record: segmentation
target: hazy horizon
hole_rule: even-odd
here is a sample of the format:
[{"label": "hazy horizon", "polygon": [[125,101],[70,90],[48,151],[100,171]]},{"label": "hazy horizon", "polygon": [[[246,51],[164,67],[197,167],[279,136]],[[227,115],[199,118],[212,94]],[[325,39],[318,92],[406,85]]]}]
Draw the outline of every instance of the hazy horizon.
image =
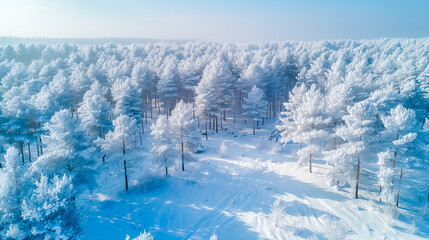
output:
[{"label": "hazy horizon", "polygon": [[311,0],[299,1],[272,1],[268,3],[261,1],[203,1],[187,0],[179,2],[168,0],[154,2],[133,0],[119,1],[110,0],[106,1],[96,0],[88,2],[81,0],[73,1],[63,0],[59,1],[39,0],[18,0],[0,3],[0,36],[30,38],[143,38],[165,40],[195,40],[225,42],[292,41],[309,41],[351,39],[356,40],[382,38],[420,38],[429,36],[429,15],[425,13],[429,8],[429,2],[425,1],[363,1],[355,2],[334,0],[320,1]]}]

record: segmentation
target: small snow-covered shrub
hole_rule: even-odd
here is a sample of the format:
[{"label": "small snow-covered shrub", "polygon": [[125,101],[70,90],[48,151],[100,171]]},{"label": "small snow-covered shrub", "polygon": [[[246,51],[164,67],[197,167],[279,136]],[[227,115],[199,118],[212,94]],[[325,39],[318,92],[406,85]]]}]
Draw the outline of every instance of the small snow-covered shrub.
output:
[{"label": "small snow-covered shrub", "polygon": [[340,240],[344,239],[346,235],[350,234],[352,232],[351,227],[347,225],[340,219],[336,219],[331,215],[325,214],[318,218],[319,219],[323,225],[324,232],[323,233],[325,237],[329,240]]},{"label": "small snow-covered shrub", "polygon": [[427,201],[426,201],[422,203],[421,204],[419,209],[420,215],[423,219],[427,217],[429,213],[429,202]]},{"label": "small snow-covered shrub", "polygon": [[209,240],[217,240],[218,239],[216,234],[214,232],[212,236],[211,236]]},{"label": "small snow-covered shrub", "polygon": [[226,156],[227,152],[227,147],[225,143],[225,142],[224,140],[220,146],[219,151],[219,155],[222,159],[223,158]]},{"label": "small snow-covered shrub", "polygon": [[398,210],[395,206],[391,205],[390,205],[386,207],[385,207],[383,212],[385,216],[385,223],[387,226],[391,226],[395,220],[396,219],[397,219],[399,215],[399,211]]},{"label": "small snow-covered shrub", "polygon": [[[138,237],[131,239],[134,240],[152,240],[154,239],[150,232],[143,231],[145,232],[143,233],[141,233]],[[128,234],[126,237],[126,240],[130,240],[130,236]]]},{"label": "small snow-covered shrub", "polygon": [[280,153],[282,149],[282,145],[280,143],[276,142],[277,143],[274,143],[272,148],[271,149],[271,153]]},{"label": "small snow-covered shrub", "polygon": [[286,216],[285,207],[280,203],[280,199],[278,199],[272,204],[271,209],[271,211],[269,215],[269,217],[272,222],[275,226],[276,227],[281,227],[283,224],[284,220]]},{"label": "small snow-covered shrub", "polygon": [[415,221],[414,221],[409,225],[408,230],[408,232],[412,234],[415,234],[417,232],[419,228],[416,226]]}]

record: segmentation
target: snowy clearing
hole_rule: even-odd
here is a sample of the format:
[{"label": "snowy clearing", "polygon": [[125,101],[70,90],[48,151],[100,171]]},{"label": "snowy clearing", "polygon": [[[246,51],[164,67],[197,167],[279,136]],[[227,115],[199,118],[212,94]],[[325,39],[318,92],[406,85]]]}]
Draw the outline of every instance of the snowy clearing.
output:
[{"label": "snowy clearing", "polygon": [[[377,201],[377,194],[367,191],[364,185],[360,200],[353,199],[351,191],[335,191],[327,186],[322,174],[328,166],[317,162],[314,166],[314,174],[309,174],[307,166],[298,166],[291,153],[298,148],[295,144],[287,144],[280,153],[275,151],[275,144],[267,139],[272,123],[252,135],[251,127],[244,129],[235,129],[234,134],[226,130],[216,134],[209,134],[209,140],[204,142],[207,151],[197,155],[200,161],[187,164],[186,172],[180,171],[179,161],[176,165],[177,170],[171,169],[169,177],[155,177],[150,181],[144,179],[136,180],[140,174],[136,172],[131,177],[132,184],[128,193],[124,192],[122,175],[110,179],[90,196],[86,239],[125,239],[125,235],[137,236],[145,230],[151,232],[155,239],[208,239],[215,232],[220,239],[427,239],[427,227],[424,222],[417,226],[423,229],[418,230],[407,218],[410,213],[405,209],[400,209],[401,216],[400,220],[391,219],[383,210],[387,205]],[[276,228],[269,217],[271,205],[276,199],[280,199],[285,208],[286,215],[280,226]],[[220,158],[219,149],[223,141],[227,147],[227,154]],[[147,189],[149,185],[157,186],[156,189]]]}]

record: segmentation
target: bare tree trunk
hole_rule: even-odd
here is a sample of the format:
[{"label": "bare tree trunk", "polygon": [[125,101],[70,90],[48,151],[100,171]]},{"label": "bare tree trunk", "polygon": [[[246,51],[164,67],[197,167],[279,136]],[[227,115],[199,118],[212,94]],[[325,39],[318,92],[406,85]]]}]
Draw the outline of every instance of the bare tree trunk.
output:
[{"label": "bare tree trunk", "polygon": [[208,121],[207,123],[208,119],[207,121],[207,116],[206,114],[205,125],[205,130],[206,136],[206,140],[208,140],[208,125],[207,127]]},{"label": "bare tree trunk", "polygon": [[123,162],[124,164],[124,168],[125,182],[126,191],[128,191],[128,183],[127,168],[126,160],[125,158]]},{"label": "bare tree trunk", "polygon": [[150,117],[152,120],[153,116],[153,105],[151,95],[150,97]]},{"label": "bare tree trunk", "polygon": [[312,173],[312,155],[310,152],[309,159],[309,163],[310,173]]},{"label": "bare tree trunk", "polygon": [[226,123],[226,111],[224,108],[223,113],[223,119]]},{"label": "bare tree trunk", "polygon": [[355,198],[358,199],[358,188],[359,184],[360,168],[360,154],[359,152],[358,157],[357,173],[356,179],[355,194]]},{"label": "bare tree trunk", "polygon": [[30,144],[28,141],[28,152],[29,158],[29,162],[31,162],[31,153]]},{"label": "bare tree trunk", "polygon": [[[43,149],[42,145],[40,145],[40,154],[43,155]],[[40,144],[41,144],[42,144],[42,140],[40,136],[40,142],[39,140]]]},{"label": "bare tree trunk", "polygon": [[400,189],[403,176],[403,169],[401,169],[400,180],[398,186],[398,190],[396,202],[396,207],[399,207],[399,203]]},{"label": "bare tree trunk", "polygon": [[24,163],[24,154],[23,145],[23,141],[20,141],[20,148],[22,159],[22,163]]},{"label": "bare tree trunk", "polygon": [[184,144],[182,140],[181,144],[182,156],[181,154],[182,160],[182,171],[186,170],[184,168]]},{"label": "bare tree trunk", "polygon": [[124,171],[125,179],[126,191],[128,191],[128,181],[127,168],[125,156],[126,152],[125,151],[125,140],[123,140],[123,152],[124,162],[123,160],[124,166]]},{"label": "bare tree trunk", "polygon": [[252,119],[253,125],[253,135],[255,135],[255,123],[254,119]]},{"label": "bare tree trunk", "polygon": [[36,140],[37,154],[38,158],[40,156],[39,149],[38,138],[36,135]]},{"label": "bare tree trunk", "polygon": [[217,115],[215,119],[216,123],[216,133],[218,133],[218,117]]},{"label": "bare tree trunk", "polygon": [[168,173],[167,160],[167,158],[164,158],[165,164],[165,174],[167,177]]},{"label": "bare tree trunk", "polygon": [[102,157],[102,161],[104,164],[105,160],[106,154],[105,156],[105,153]]}]

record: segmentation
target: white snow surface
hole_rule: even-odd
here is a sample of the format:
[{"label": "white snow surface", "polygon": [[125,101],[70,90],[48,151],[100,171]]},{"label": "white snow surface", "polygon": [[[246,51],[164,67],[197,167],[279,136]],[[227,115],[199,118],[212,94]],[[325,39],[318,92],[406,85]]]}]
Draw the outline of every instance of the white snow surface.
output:
[{"label": "white snow surface", "polygon": [[[81,202],[87,207],[86,240],[124,239],[128,233],[132,238],[147,230],[157,239],[208,239],[215,233],[219,239],[370,239],[425,239],[429,237],[428,224],[424,220],[410,221],[417,218],[405,207],[399,209],[399,215],[397,219],[390,217],[387,205],[378,201],[377,189],[368,189],[375,173],[364,169],[361,176],[362,182],[359,199],[354,199],[350,188],[337,191],[326,186],[323,174],[329,167],[316,159],[313,165],[313,174],[309,173],[308,166],[298,166],[294,154],[298,147],[295,143],[280,147],[268,139],[274,121],[270,121],[253,135],[251,122],[232,125],[232,119],[228,119],[227,126],[229,130],[219,130],[219,134],[209,130],[209,141],[202,140],[206,151],[195,155],[198,161],[185,163],[185,172],[181,172],[180,161],[176,160],[176,166],[169,169],[169,176],[163,177],[164,169],[149,167],[150,155],[146,153],[129,175],[130,190],[125,193],[123,174],[106,171],[99,177],[99,187],[92,192],[82,195]],[[269,219],[270,208],[276,199],[280,200],[286,211],[284,222],[278,227]],[[147,140],[142,148],[142,152],[148,152],[150,145],[150,134],[146,131],[143,138]],[[226,154],[219,155],[219,149],[223,141],[227,147]]]}]

